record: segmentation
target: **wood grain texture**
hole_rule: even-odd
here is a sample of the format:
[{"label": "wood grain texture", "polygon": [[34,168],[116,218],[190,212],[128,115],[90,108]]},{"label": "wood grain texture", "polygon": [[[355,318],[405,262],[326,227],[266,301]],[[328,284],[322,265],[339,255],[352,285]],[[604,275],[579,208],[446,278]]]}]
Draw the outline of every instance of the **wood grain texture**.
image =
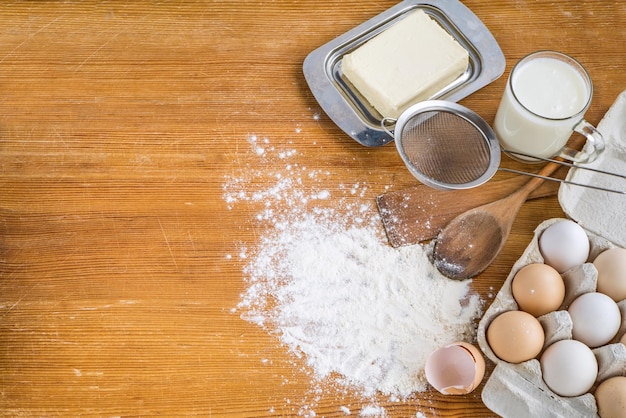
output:
[{"label": "wood grain texture", "polygon": [[[301,63],[310,51],[394,5],[395,1],[147,1],[49,1],[1,3],[0,13],[0,414],[4,416],[292,416],[304,413],[314,400],[317,416],[344,416],[341,405],[358,412],[365,402],[329,387],[322,394],[312,393],[305,362],[290,355],[274,336],[243,320],[234,309],[246,287],[240,248],[255,249],[260,233],[253,219],[258,207],[241,205],[231,210],[223,199],[225,177],[266,168],[249,151],[250,134],[299,150],[292,162],[329,172],[327,189],[338,192],[344,184],[367,183],[370,200],[388,190],[400,190],[415,184],[392,145],[370,150],[349,139],[324,115],[304,82]],[[616,1],[463,1],[467,5],[490,27],[508,59],[505,76],[461,102],[492,122],[510,68],[521,56],[538,49],[555,49],[574,55],[588,68],[596,90],[587,119],[596,124],[625,87],[626,4]],[[529,201],[522,207],[504,251],[472,285],[488,304],[541,221],[563,215],[555,197]],[[379,398],[390,416],[494,416],[481,404],[480,389],[465,397],[445,397],[429,391],[398,403]],[[254,184],[261,189],[273,181],[261,175]],[[508,159],[506,166],[524,168]]]}]

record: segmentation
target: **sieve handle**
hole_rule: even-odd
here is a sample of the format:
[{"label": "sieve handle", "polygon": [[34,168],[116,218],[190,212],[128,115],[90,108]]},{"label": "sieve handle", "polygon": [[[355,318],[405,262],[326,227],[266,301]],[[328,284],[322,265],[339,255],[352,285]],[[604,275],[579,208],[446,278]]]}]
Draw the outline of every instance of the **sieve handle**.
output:
[{"label": "sieve handle", "polygon": [[381,121],[380,124],[382,129],[390,136],[395,139],[394,132],[394,131],[387,127],[395,126],[397,119],[388,117],[384,117]]}]

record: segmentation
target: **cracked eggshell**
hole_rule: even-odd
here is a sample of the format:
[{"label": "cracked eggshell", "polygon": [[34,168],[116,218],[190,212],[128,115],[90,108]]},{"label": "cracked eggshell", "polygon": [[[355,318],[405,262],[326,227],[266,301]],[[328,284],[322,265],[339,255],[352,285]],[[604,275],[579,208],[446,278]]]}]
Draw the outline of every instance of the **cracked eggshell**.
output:
[{"label": "cracked eggshell", "polygon": [[445,395],[463,395],[472,392],[481,382],[485,373],[485,361],[479,349],[473,345],[465,342],[456,342],[438,349],[431,353],[428,358],[425,365],[425,372],[427,381],[439,392]]}]

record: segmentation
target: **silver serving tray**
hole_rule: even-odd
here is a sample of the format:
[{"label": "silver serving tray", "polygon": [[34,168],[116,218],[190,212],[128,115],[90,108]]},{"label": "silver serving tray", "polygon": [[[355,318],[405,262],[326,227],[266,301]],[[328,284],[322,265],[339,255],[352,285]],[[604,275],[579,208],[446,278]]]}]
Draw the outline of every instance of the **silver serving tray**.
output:
[{"label": "silver serving tray", "polygon": [[347,134],[362,145],[369,146],[382,146],[394,140],[381,126],[382,117],[363,97],[345,77],[342,71],[342,61],[343,57],[392,25],[405,14],[417,9],[421,9],[448,31],[469,53],[469,65],[464,74],[429,98],[456,102],[497,79],[503,74],[506,64],[504,55],[494,37],[473,12],[456,0],[434,0],[428,1],[406,0],[393,7],[311,52],[304,61],[303,70],[305,78],[314,96],[326,114]]}]

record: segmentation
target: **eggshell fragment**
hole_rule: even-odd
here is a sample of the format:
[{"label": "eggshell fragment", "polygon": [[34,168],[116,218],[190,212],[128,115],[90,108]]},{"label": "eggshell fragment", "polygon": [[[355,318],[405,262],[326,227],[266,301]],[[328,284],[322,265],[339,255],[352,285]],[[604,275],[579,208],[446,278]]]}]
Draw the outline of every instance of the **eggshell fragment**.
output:
[{"label": "eggshell fragment", "polygon": [[596,401],[598,406],[598,413],[601,418],[621,418],[626,417],[626,377],[622,376],[616,376],[606,380],[599,385],[595,392]]},{"label": "eggshell fragment", "polygon": [[474,346],[465,342],[457,342],[445,346],[432,352],[427,359],[425,366],[426,379],[436,390],[445,395],[462,395],[472,392],[481,382],[484,376],[485,370],[485,361],[479,350]]}]

